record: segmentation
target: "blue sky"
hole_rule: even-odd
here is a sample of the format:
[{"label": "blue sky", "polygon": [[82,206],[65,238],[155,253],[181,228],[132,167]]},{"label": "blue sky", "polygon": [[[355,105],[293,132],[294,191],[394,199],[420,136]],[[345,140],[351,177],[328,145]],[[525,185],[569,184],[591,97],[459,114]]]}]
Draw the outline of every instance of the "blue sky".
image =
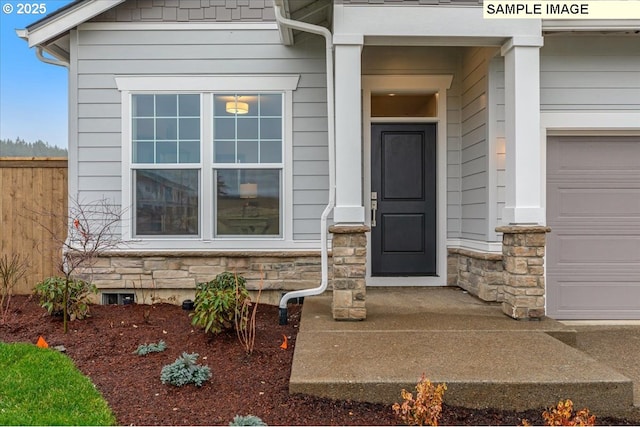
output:
[{"label": "blue sky", "polygon": [[[67,148],[68,124],[68,70],[62,67],[45,64],[39,61],[35,54],[35,49],[29,49],[27,42],[17,37],[14,29],[22,29],[45,16],[40,14],[18,14],[18,3],[25,4],[27,1],[0,0],[1,9],[0,16],[0,139],[15,139],[19,137],[29,142],[41,140],[63,148]],[[47,14],[71,2],[73,0],[38,0],[36,3],[45,5]]]}]

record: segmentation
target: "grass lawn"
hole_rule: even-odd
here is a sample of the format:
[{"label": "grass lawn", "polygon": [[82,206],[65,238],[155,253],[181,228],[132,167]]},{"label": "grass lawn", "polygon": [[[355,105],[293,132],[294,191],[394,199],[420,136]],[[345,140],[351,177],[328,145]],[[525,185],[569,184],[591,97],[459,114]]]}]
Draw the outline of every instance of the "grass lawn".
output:
[{"label": "grass lawn", "polygon": [[106,402],[88,378],[77,369],[69,358],[52,349],[42,349],[30,344],[19,343],[9,344],[0,342],[0,425],[115,425],[116,420]]}]

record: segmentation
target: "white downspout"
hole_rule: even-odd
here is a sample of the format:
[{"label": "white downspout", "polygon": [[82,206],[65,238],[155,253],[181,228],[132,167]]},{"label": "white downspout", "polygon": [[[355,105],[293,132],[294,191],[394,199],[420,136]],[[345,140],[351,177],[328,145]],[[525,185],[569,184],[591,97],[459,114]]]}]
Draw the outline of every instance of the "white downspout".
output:
[{"label": "white downspout", "polygon": [[328,282],[328,256],[327,219],[335,204],[335,122],[333,56],[332,34],[328,29],[321,26],[295,21],[284,17],[281,9],[282,5],[281,0],[274,0],[275,17],[279,24],[286,27],[323,36],[326,42],[326,59],[327,93],[328,137],[329,185],[329,200],[321,216],[321,282],[319,287],[289,292],[282,296],[279,306],[280,316],[279,323],[282,325],[287,324],[287,304],[290,299],[322,294],[327,288]]},{"label": "white downspout", "polygon": [[41,46],[37,46],[36,49],[36,55],[39,60],[47,64],[59,66],[62,66],[66,68],[69,68],[69,63],[65,61],[58,60],[45,57],[43,54],[43,49]]}]

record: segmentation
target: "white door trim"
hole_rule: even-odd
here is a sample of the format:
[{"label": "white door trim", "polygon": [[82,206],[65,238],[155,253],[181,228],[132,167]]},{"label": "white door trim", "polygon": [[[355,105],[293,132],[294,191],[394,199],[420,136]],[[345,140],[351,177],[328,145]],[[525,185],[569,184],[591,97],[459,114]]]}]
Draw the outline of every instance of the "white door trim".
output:
[{"label": "white door trim", "polygon": [[450,88],[453,75],[362,75],[363,103],[363,200],[366,210],[365,223],[371,226],[371,124],[383,122],[394,123],[407,122],[407,118],[387,118],[383,120],[379,118],[371,119],[371,94],[378,92],[413,93],[434,92],[438,98],[437,117],[411,119],[412,123],[437,123],[437,197],[436,221],[437,235],[437,277],[371,277],[371,239],[368,237],[366,282],[368,286],[445,286],[447,282],[447,245],[446,232],[447,226],[446,197],[447,113],[447,95],[446,91]]}]

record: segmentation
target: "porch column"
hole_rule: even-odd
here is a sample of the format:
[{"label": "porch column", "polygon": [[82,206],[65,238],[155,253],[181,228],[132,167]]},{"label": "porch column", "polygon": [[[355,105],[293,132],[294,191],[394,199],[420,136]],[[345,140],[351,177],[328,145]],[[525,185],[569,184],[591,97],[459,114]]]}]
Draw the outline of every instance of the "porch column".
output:
[{"label": "porch column", "polygon": [[503,46],[501,52],[505,59],[505,118],[506,154],[506,202],[503,214],[504,221],[509,224],[545,224],[545,218],[542,200],[542,152],[540,132],[540,79],[539,50],[543,43],[542,37],[519,37],[512,39]]},{"label": "porch column", "polygon": [[339,224],[363,224],[365,218],[362,197],[362,151],[361,74],[361,53],[363,45],[363,35],[356,35],[334,35],[335,59],[335,116],[336,138],[336,205],[334,211],[334,223]]}]

